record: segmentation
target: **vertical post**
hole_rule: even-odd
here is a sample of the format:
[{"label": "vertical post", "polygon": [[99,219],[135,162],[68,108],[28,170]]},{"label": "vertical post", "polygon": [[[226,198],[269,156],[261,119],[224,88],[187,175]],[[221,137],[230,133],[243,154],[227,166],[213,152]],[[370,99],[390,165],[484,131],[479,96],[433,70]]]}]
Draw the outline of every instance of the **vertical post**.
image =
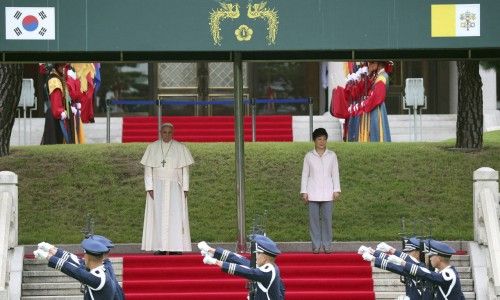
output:
[{"label": "vertical post", "polygon": [[8,171],[0,171],[0,298],[3,299],[6,294],[5,290],[6,284],[9,280],[7,274],[10,272],[9,251],[18,245],[18,178],[15,173]]},{"label": "vertical post", "polygon": [[251,100],[251,105],[252,123],[252,142],[256,142],[256,100],[257,99],[253,98]]},{"label": "vertical post", "polygon": [[313,127],[313,102],[311,97],[308,98],[309,102],[309,123],[310,141],[314,140],[312,139]]},{"label": "vertical post", "polygon": [[237,250],[240,254],[246,252],[245,216],[244,177],[244,143],[243,120],[243,87],[242,64],[242,57],[241,52],[234,52],[233,64],[234,84],[234,99],[235,103],[234,107],[235,123],[235,130],[236,178],[237,213],[238,219],[238,235]]},{"label": "vertical post", "polygon": [[157,107],[158,125],[158,140],[162,139],[161,138],[161,131],[162,119],[162,115],[161,100],[159,99],[157,99]]},{"label": "vertical post", "polygon": [[414,106],[413,105],[414,115],[414,140],[416,143],[417,139],[417,107],[416,102]]},{"label": "vertical post", "polygon": [[106,143],[110,143],[110,113],[111,99],[107,99],[105,100],[106,108]]},{"label": "vertical post", "polygon": [[474,171],[473,176],[473,206],[474,236],[474,240],[480,244],[487,244],[486,237],[486,231],[484,223],[485,222],[481,222],[482,216],[481,211],[478,210],[481,208],[480,199],[480,194],[482,190],[487,189],[491,190],[495,196],[497,194],[497,204],[498,202],[499,185],[498,181],[499,177],[499,172],[491,168],[486,167],[482,167]]}]

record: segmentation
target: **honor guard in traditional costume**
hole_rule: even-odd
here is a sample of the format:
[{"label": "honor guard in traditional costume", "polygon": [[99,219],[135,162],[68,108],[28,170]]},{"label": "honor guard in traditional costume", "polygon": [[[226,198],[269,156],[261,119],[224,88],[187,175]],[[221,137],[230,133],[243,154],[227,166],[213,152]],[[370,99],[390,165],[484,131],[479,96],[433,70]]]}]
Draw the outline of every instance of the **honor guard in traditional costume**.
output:
[{"label": "honor guard in traditional costume", "polygon": [[281,252],[273,241],[267,237],[262,235],[254,235],[253,238],[256,244],[256,248],[257,256],[256,260],[257,268],[250,268],[250,260],[237,254],[221,248],[215,249],[211,247],[204,241],[199,243],[198,247],[204,257],[203,262],[208,265],[216,265],[220,267],[222,271],[232,275],[243,277],[256,282],[258,287],[254,298],[256,300],[280,300],[285,299],[285,292],[284,285],[281,279],[279,268],[275,263],[275,259]]},{"label": "honor guard in traditional costume", "polygon": [[[34,253],[35,259],[48,259],[48,266],[54,268],[79,281],[85,285],[84,300],[118,300],[116,285],[109,272],[103,264],[103,254],[108,252],[109,250],[105,245],[95,240],[87,238],[82,241],[81,245],[85,253],[84,258],[85,268],[78,262],[78,258],[74,255],[56,248],[48,243],[43,242],[39,244],[39,248]],[[54,251],[58,251],[58,254],[62,254],[61,257],[55,256]]]},{"label": "honor guard in traditional costume", "polygon": [[358,253],[363,255],[363,259],[374,262],[374,266],[400,275],[403,277],[403,282],[405,285],[405,289],[406,299],[415,300],[426,299],[434,299],[432,293],[432,285],[420,278],[411,275],[398,263],[401,259],[418,265],[422,267],[426,267],[425,263],[420,260],[423,249],[423,241],[415,237],[405,239],[404,248],[400,251],[384,242],[378,244],[376,250],[363,246],[359,248]]}]

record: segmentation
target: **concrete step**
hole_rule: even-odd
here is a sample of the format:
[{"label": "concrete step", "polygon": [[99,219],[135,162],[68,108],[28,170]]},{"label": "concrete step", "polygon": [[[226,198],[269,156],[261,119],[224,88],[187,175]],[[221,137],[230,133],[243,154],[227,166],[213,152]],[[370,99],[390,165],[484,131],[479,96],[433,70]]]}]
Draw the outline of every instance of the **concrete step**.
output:
[{"label": "concrete step", "polygon": [[[72,278],[59,271],[53,270],[51,271],[24,271],[23,274],[23,280],[22,278],[23,283],[57,283],[72,282],[73,280]],[[115,273],[118,281],[122,281],[122,270],[116,270],[115,268]]]},{"label": "concrete step", "polygon": [[[375,295],[377,300],[388,299],[395,300],[393,299],[398,299],[399,296],[404,296],[404,292],[376,292]],[[470,300],[475,300],[476,298],[475,293],[473,292],[464,292],[465,299]]]},{"label": "concrete step", "polygon": [[21,297],[21,300],[82,300],[83,294],[77,296],[76,295],[72,296],[53,296],[55,295],[49,296],[25,296]]},{"label": "concrete step", "polygon": [[73,282],[59,283],[22,283],[22,296],[57,296],[80,295],[81,298],[83,294],[80,291],[81,283],[75,280]]},{"label": "concrete step", "polygon": [[[403,284],[400,282],[399,278],[397,279],[378,279],[374,280],[374,289],[376,292],[379,291],[384,291],[388,292],[393,291],[400,291],[404,292],[405,289]],[[474,292],[474,284],[472,279],[461,279],[462,291],[465,292]]]},{"label": "concrete step", "polygon": [[[376,279],[382,279],[399,277],[399,275],[390,272],[379,268],[373,267],[372,270],[373,277]],[[457,272],[458,272],[461,279],[471,279],[472,277],[471,272],[471,268],[469,267],[456,267]]]}]

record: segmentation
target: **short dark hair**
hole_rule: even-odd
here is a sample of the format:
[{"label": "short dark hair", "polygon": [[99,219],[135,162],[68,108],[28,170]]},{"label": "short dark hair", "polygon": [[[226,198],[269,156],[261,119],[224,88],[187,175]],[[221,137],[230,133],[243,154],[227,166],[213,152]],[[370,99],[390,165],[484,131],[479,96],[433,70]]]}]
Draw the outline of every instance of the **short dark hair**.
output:
[{"label": "short dark hair", "polygon": [[316,140],[318,137],[323,136],[325,136],[327,140],[328,139],[328,135],[327,131],[323,128],[318,128],[314,130],[312,134],[313,140]]}]

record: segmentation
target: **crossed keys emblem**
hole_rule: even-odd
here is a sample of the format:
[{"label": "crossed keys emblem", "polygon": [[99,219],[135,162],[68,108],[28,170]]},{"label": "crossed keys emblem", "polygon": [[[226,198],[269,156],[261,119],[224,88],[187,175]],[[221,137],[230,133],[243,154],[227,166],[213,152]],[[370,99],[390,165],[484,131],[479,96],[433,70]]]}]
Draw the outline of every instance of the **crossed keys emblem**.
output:
[{"label": "crossed keys emblem", "polygon": [[[249,3],[247,6],[247,15],[249,19],[262,19],[267,21],[267,34],[266,38],[268,45],[275,44],[278,28],[279,21],[278,20],[278,11],[273,8],[267,8],[267,2],[262,2],[254,4]],[[221,31],[220,25],[222,21],[229,19],[238,19],[240,16],[240,8],[239,4],[219,2],[221,8],[213,9],[209,17],[209,25],[214,45],[219,46],[221,45],[222,37],[220,33]],[[234,32],[237,40],[241,42],[249,41],[252,39],[253,29],[249,26],[245,24],[241,24]]]}]

